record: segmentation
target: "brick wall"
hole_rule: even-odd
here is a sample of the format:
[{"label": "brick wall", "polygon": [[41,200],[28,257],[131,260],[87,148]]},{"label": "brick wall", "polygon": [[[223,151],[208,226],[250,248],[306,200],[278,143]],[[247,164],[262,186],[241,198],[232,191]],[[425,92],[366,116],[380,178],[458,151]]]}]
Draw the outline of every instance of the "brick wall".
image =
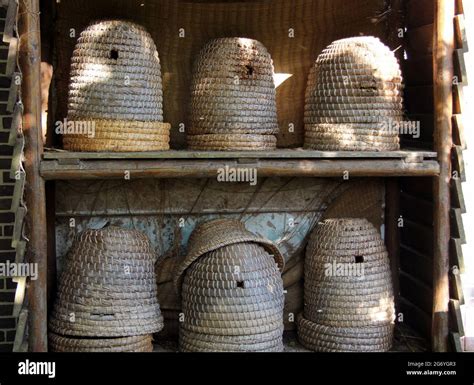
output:
[{"label": "brick wall", "polygon": [[[13,31],[7,32],[7,7],[0,7],[0,263],[15,262],[16,252],[12,247],[12,241],[14,230],[15,215],[12,209],[12,199],[15,189],[15,180],[10,178],[10,172],[15,142],[11,144],[12,113],[7,111],[13,76],[7,68],[9,64],[9,50],[11,43],[4,42]],[[13,314],[16,285],[11,278],[0,277],[0,352],[8,352],[12,351],[16,330],[16,319]]]},{"label": "brick wall", "polygon": [[[1,173],[0,196],[0,263],[4,263],[8,261],[15,262],[16,252],[11,246],[15,217],[14,213],[10,211],[15,184],[15,180],[10,179],[10,171],[13,149],[13,147],[8,145],[8,140],[10,131],[11,117],[3,115],[0,131],[0,167]],[[16,319],[12,317],[16,285],[10,278],[0,278],[0,352],[7,352],[12,350],[15,335]],[[0,91],[0,109],[5,114],[5,98]],[[6,77],[0,77],[0,83],[2,87],[6,79],[9,81]]]}]

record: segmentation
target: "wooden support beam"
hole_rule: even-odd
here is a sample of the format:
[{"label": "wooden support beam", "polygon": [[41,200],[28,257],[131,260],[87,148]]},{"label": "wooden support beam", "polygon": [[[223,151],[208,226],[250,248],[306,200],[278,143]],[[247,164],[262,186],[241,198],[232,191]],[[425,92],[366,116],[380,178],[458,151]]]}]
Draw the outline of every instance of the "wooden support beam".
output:
[{"label": "wooden support beam", "polygon": [[27,258],[28,262],[37,264],[38,276],[36,280],[30,281],[27,291],[29,311],[29,349],[34,352],[47,352],[47,286],[46,282],[47,262],[45,191],[44,182],[39,173],[40,160],[43,152],[41,127],[41,103],[40,70],[41,55],[40,28],[39,24],[40,18],[39,0],[19,0],[19,32],[20,36],[19,61],[22,74],[22,101],[24,106],[23,123],[23,130],[25,138],[25,148],[24,152],[26,177],[25,200],[28,211],[27,224],[29,242],[28,243]]},{"label": "wooden support beam", "polygon": [[438,174],[439,168],[436,161],[409,162],[402,160],[380,159],[376,161],[370,160],[315,160],[311,159],[303,160],[257,160],[253,162],[243,163],[238,160],[219,160],[141,160],[89,161],[83,160],[68,164],[57,161],[42,161],[41,166],[41,174],[46,180],[89,179],[122,179],[128,174],[130,178],[148,178],[152,177],[165,178],[190,177],[197,178],[215,178],[218,172],[227,166],[233,168],[243,167],[248,168],[255,168],[259,177],[291,176],[296,177],[345,177],[416,176],[433,176]]},{"label": "wooden support beam", "polygon": [[56,258],[56,211],[55,202],[56,198],[55,189],[55,181],[50,181],[45,184],[46,194],[46,204],[47,226],[47,236],[48,258],[47,262],[48,266],[47,280],[48,310],[48,314],[51,314],[54,302],[54,298],[56,294],[57,275]]},{"label": "wooden support beam", "polygon": [[400,187],[397,179],[391,178],[386,180],[385,189],[386,189],[385,204],[385,241],[389,256],[392,275],[392,280],[394,291],[395,306],[398,308],[399,294],[399,280],[400,258],[400,229],[398,225],[398,222],[400,214]]},{"label": "wooden support beam", "polygon": [[450,230],[450,218],[449,214],[450,202],[452,127],[453,98],[452,89],[453,69],[454,35],[453,20],[455,12],[454,0],[435,0],[435,17],[433,39],[434,43],[433,52],[433,64],[434,68],[433,81],[434,86],[435,148],[438,153],[438,159],[440,166],[440,175],[435,179],[433,193],[435,206],[434,211],[434,248],[433,281],[432,336],[432,349],[437,352],[444,352],[448,350],[449,323],[448,311],[449,295],[449,252]]},{"label": "wooden support beam", "polygon": [[[274,150],[256,151],[206,151],[184,150],[155,151],[145,152],[74,152],[55,149],[55,150],[46,151],[43,155],[43,159],[48,160],[58,160],[71,162],[73,163],[79,160],[106,160],[110,159],[125,160],[133,160],[150,159],[154,160],[191,159],[228,159],[232,160],[239,159],[256,159],[260,160],[277,159],[325,159],[329,160],[346,159],[404,159],[408,160],[413,159],[435,159],[438,155],[433,151],[401,150],[397,151],[324,151],[301,149],[285,149],[279,148]],[[418,116],[413,119],[418,120]]]}]

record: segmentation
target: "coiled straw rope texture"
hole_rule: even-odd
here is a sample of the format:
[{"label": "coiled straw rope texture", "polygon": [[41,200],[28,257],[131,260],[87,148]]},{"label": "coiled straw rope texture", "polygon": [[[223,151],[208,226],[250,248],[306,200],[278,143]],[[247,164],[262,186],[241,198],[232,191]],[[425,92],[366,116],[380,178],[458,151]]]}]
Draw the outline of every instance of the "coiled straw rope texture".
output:
[{"label": "coiled straw rope texture", "polygon": [[259,41],[243,38],[218,38],[207,43],[201,51],[194,65],[191,90],[190,117],[191,122],[187,138],[189,148],[199,150],[259,150],[274,149],[276,145],[276,134],[278,130],[272,60],[266,48]]},{"label": "coiled straw rope texture", "polygon": [[157,288],[154,267],[155,257],[148,238],[142,232],[110,226],[99,230],[87,230],[77,235],[65,261],[58,287],[57,296],[49,323],[49,327],[52,332],[64,336],[89,337],[123,337],[136,336],[154,333],[162,329],[163,321],[157,299]]},{"label": "coiled straw rope texture", "polygon": [[368,36],[339,39],[329,45],[318,57],[309,74],[305,98],[305,138],[304,147],[326,151],[348,150],[357,151],[390,151],[399,149],[399,135],[397,123],[403,120],[403,89],[401,72],[397,60],[392,51],[377,38]]},{"label": "coiled straw rope texture", "polygon": [[283,260],[277,249],[269,241],[260,239],[247,231],[240,222],[229,220],[215,220],[200,226],[193,233],[189,243],[189,252],[178,272],[177,282],[181,292],[183,314],[184,318],[180,324],[179,343],[181,351],[221,352],[225,351],[268,352],[283,350],[283,310],[284,302],[283,285],[278,264]]},{"label": "coiled straw rope texture", "polygon": [[393,292],[390,267],[386,248],[377,230],[365,219],[344,218],[340,219],[328,219],[318,224],[312,234],[307,249],[304,270],[304,312],[298,316],[298,338],[303,345],[316,351],[386,351],[391,347],[393,333],[394,311]]},{"label": "coiled straw rope texture", "polygon": [[141,26],[127,21],[115,20],[104,20],[91,25],[82,32],[76,45],[71,62],[71,74],[68,99],[68,122],[95,124],[95,137],[90,137],[81,133],[67,132],[64,138],[63,148],[74,151],[152,151],[169,149],[169,137],[170,125],[163,122],[163,97],[160,61],[156,47],[150,34]]}]

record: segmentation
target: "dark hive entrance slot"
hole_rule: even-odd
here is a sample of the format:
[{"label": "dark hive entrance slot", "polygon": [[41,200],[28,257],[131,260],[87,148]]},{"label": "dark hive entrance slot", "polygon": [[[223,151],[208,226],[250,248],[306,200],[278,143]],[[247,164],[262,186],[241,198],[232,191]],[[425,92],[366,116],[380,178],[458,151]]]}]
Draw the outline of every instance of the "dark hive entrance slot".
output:
[{"label": "dark hive entrance slot", "polygon": [[359,255],[360,256],[355,256],[355,262],[358,263],[363,263],[364,261],[364,257]]},{"label": "dark hive entrance slot", "polygon": [[237,287],[240,288],[245,288],[245,286],[244,281],[237,281]]},{"label": "dark hive entrance slot", "polygon": [[247,71],[247,76],[252,76],[254,72],[254,69],[252,65],[249,64],[245,66]]},{"label": "dark hive entrance slot", "polygon": [[119,55],[119,54],[118,50],[114,49],[113,48],[110,52],[110,58],[116,60],[118,59]]}]

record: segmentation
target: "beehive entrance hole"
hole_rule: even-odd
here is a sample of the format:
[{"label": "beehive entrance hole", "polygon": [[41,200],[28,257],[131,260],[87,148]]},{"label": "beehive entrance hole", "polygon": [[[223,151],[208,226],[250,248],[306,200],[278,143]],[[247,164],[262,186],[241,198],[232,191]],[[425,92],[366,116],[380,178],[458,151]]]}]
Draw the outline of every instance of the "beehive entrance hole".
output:
[{"label": "beehive entrance hole", "polygon": [[117,60],[119,56],[119,54],[118,50],[114,49],[113,48],[110,52],[110,58],[114,60]]},{"label": "beehive entrance hole", "polygon": [[245,284],[244,281],[237,281],[237,287],[240,288],[245,288]]},{"label": "beehive entrance hole", "polygon": [[363,263],[364,261],[364,257],[359,255],[358,255],[354,257],[355,259],[355,263]]},{"label": "beehive entrance hole", "polygon": [[115,313],[90,313],[92,319],[110,319],[115,317]]},{"label": "beehive entrance hole", "polygon": [[254,69],[252,65],[248,64],[245,67],[247,72],[247,76],[252,76],[254,72]]}]

